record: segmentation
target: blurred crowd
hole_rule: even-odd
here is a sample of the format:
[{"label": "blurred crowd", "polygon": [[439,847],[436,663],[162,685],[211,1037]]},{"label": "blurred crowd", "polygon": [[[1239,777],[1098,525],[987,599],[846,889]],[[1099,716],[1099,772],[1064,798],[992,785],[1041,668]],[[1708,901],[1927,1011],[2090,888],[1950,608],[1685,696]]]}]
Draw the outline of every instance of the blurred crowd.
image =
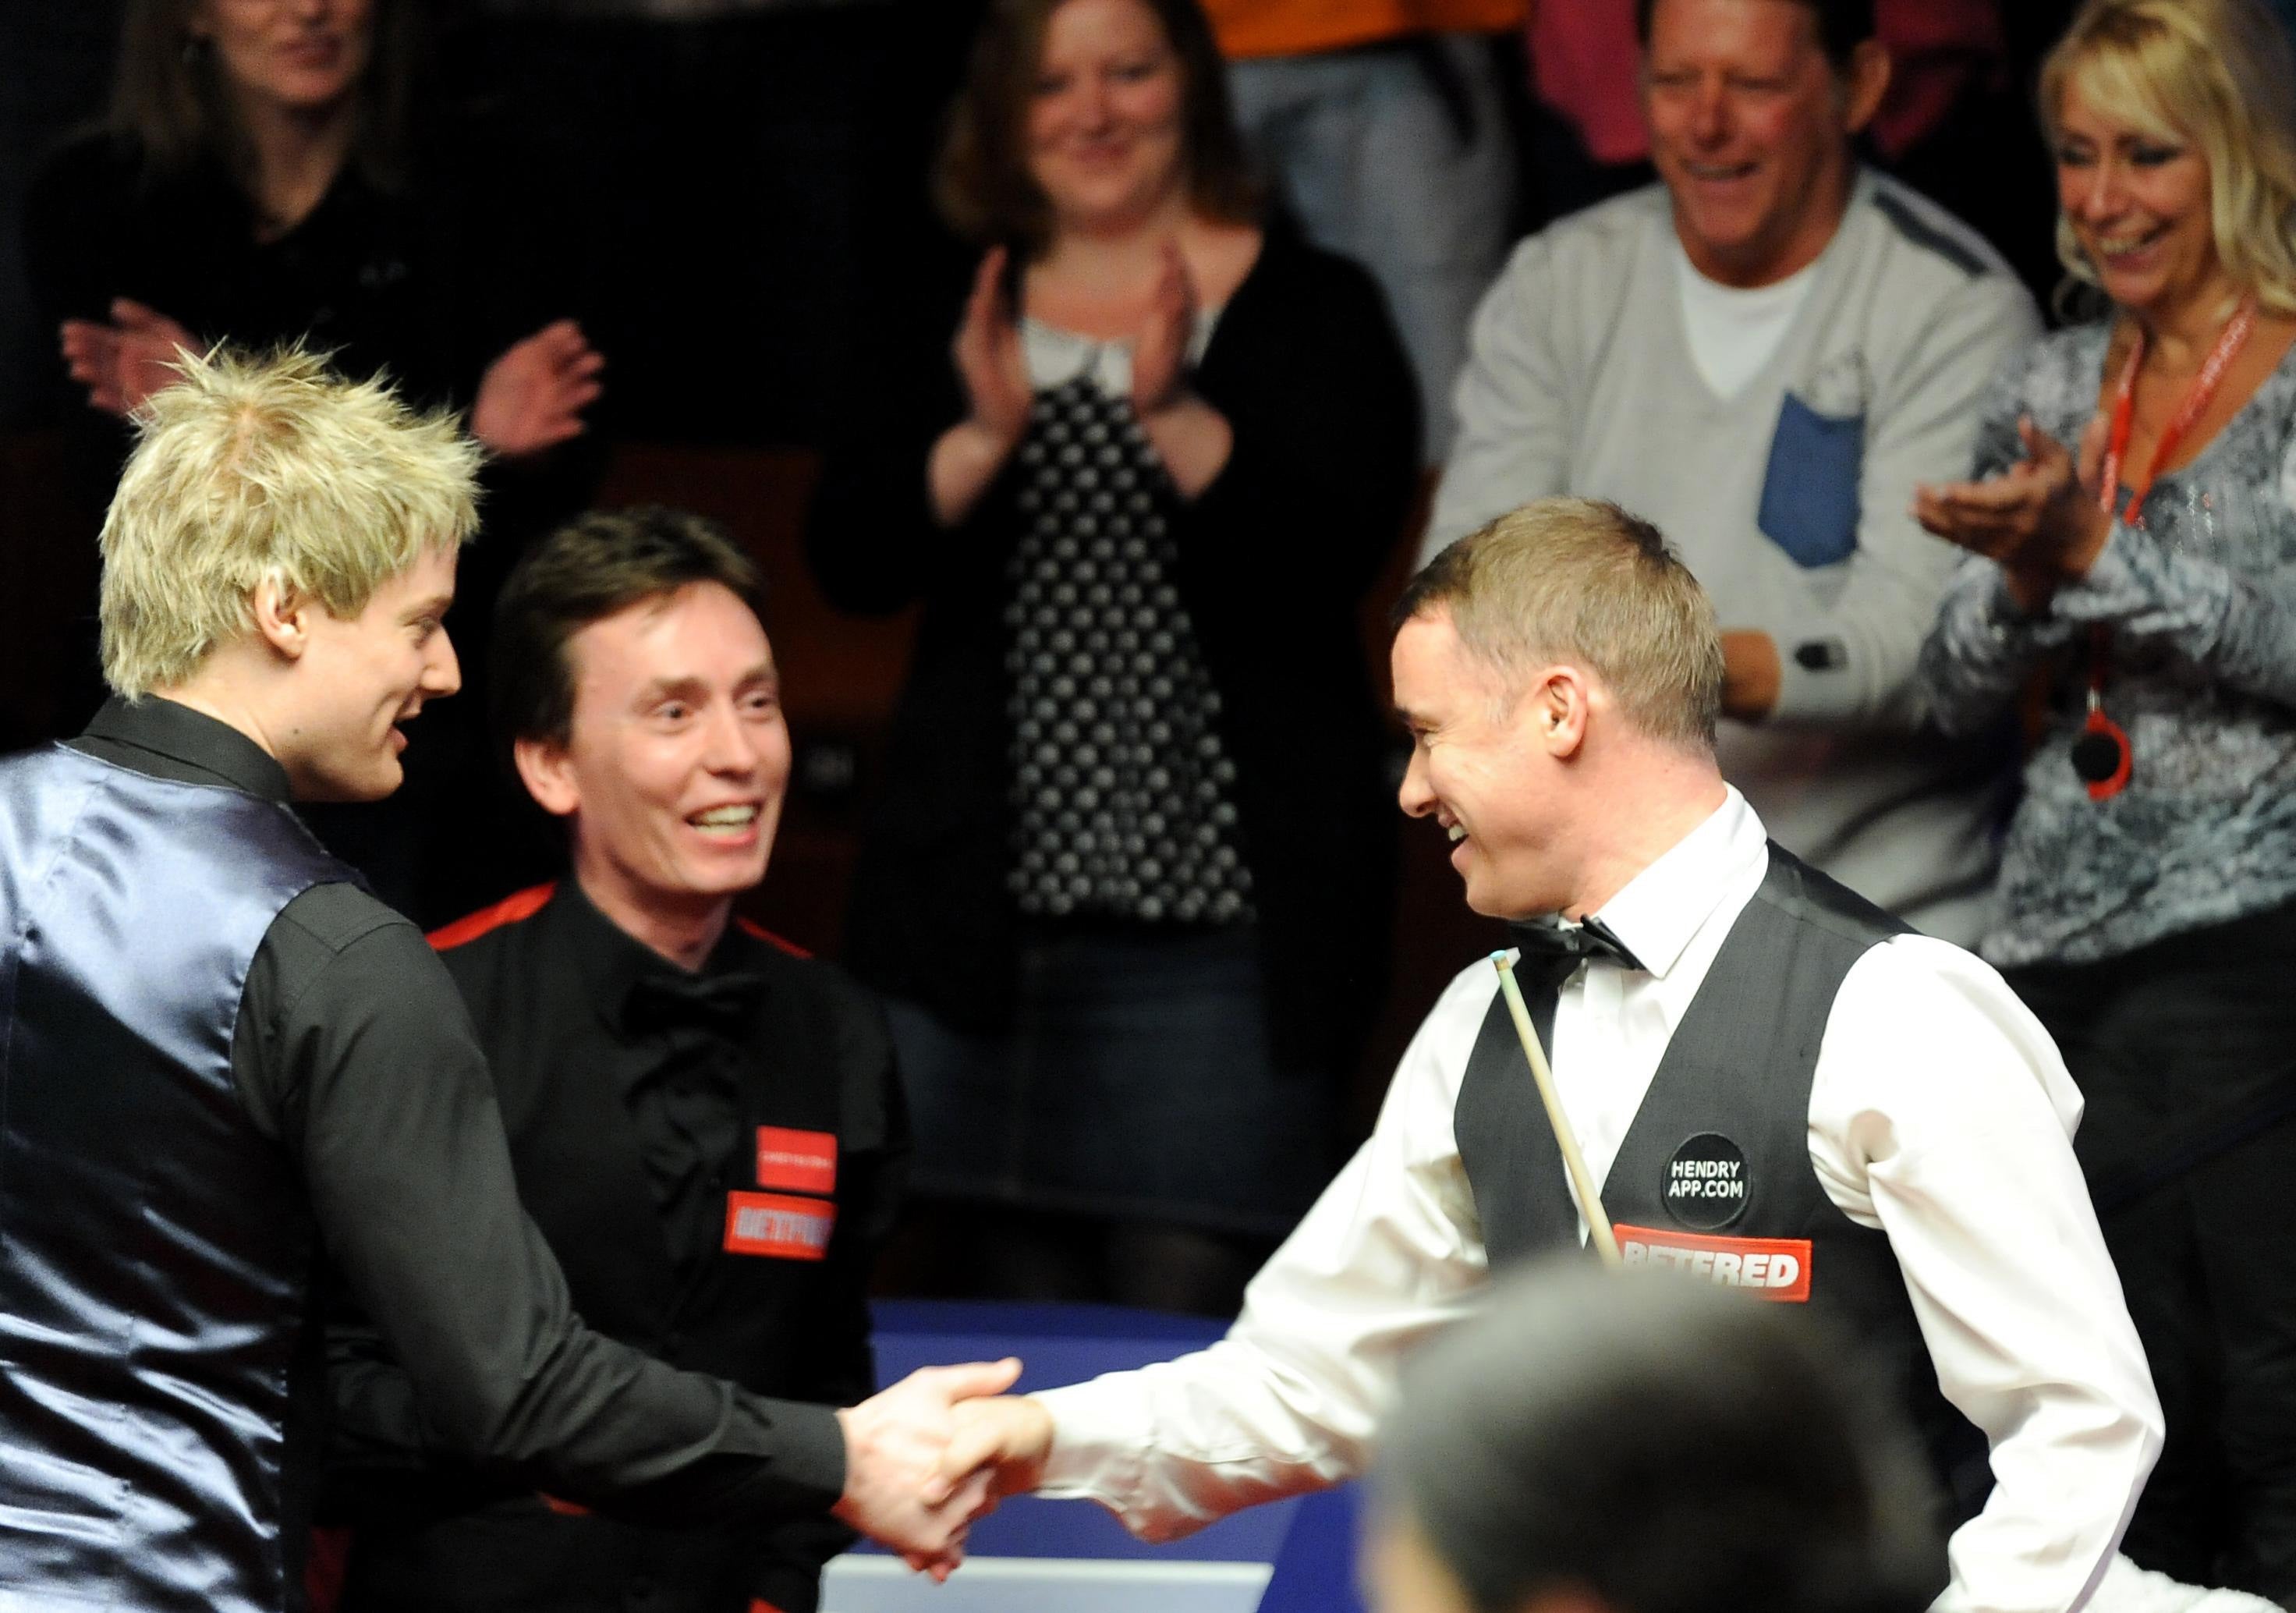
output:
[{"label": "blurred crowd", "polygon": [[[1349,1142],[1341,1096],[1394,964],[1397,747],[1358,624],[1383,585],[1532,499],[1605,498],[1654,521],[1711,598],[1724,633],[1720,767],[1780,844],[1912,926],[1980,953],[2054,1037],[2086,1103],[2079,1156],[2168,1416],[2169,1445],[2128,1538],[2135,1560],[2182,1578],[2296,1597],[2296,1244],[2282,1186],[2296,1167],[2296,84],[2285,19],[2255,0],[131,0],[12,20],[20,125],[0,190],[20,208],[0,266],[0,398],[13,427],[61,438],[69,501],[92,544],[142,406],[184,350],[303,341],[463,419],[487,454],[482,520],[450,618],[463,693],[419,726],[399,796],[308,816],[383,898],[435,927],[551,877],[564,859],[486,719],[520,680],[489,629],[512,562],[588,508],[620,443],[800,444],[820,455],[804,554],[823,596],[855,617],[913,612],[915,644],[865,809],[841,962],[884,1001],[937,1288],[1231,1314]],[[65,733],[99,701],[93,603],[55,681]]]}]

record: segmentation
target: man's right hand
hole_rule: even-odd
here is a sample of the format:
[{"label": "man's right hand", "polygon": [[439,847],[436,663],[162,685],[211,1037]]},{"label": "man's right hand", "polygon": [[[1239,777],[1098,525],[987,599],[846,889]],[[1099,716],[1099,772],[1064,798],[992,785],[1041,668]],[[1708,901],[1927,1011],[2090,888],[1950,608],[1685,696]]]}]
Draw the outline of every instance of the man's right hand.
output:
[{"label": "man's right hand", "polygon": [[965,1495],[969,1480],[986,1476],[992,1497],[1029,1493],[1037,1487],[1053,1445],[1054,1428],[1049,1412],[1032,1396],[1002,1396],[966,1400],[954,1408],[955,1430],[940,1456],[938,1476],[927,1494],[934,1502]]},{"label": "man's right hand", "polygon": [[942,1457],[956,1426],[955,1409],[975,1396],[997,1396],[1015,1380],[1021,1369],[1017,1359],[996,1363],[922,1369],[857,1406],[837,1412],[848,1445],[845,1492],[832,1511],[843,1521],[901,1554],[914,1566],[944,1579],[960,1559],[965,1528],[995,1503],[988,1485],[941,1484]]}]

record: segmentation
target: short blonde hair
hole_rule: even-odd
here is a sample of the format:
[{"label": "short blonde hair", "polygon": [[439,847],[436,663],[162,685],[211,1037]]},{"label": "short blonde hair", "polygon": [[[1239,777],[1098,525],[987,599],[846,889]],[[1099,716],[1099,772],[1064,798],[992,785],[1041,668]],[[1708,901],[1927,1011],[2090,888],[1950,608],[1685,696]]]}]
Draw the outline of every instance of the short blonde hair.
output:
[{"label": "short blonde hair", "polygon": [[1525,504],[1446,548],[1410,582],[1395,611],[1397,624],[1443,610],[1465,651],[1502,675],[1513,695],[1540,667],[1559,661],[1576,661],[1596,674],[1634,725],[1654,739],[1710,750],[1720,710],[1724,661],[1717,620],[1708,596],[1652,524],[1604,501],[1554,496]]},{"label": "short blonde hair", "polygon": [[136,414],[139,440],[123,471],[102,532],[101,637],[104,677],[115,692],[132,700],[186,681],[217,647],[251,631],[250,596],[266,576],[344,620],[358,616],[377,588],[414,564],[426,550],[454,550],[476,531],[476,477],[482,454],[448,413],[417,413],[383,381],[350,381],[330,373],[323,356],[296,348],[259,357],[222,348],[180,363],[181,380],[153,394]]},{"label": "short blonde hair", "polygon": [[[2255,0],[2087,0],[2042,65],[2040,108],[2052,143],[2061,135],[2057,119],[2066,89],[2077,84],[2091,105],[2157,139],[2198,144],[2209,166],[2212,235],[2218,259],[2233,280],[2272,313],[2296,314],[2296,63],[2280,24]],[[2095,286],[2099,279],[2062,211],[2057,225],[2058,257],[2074,279]]]}]

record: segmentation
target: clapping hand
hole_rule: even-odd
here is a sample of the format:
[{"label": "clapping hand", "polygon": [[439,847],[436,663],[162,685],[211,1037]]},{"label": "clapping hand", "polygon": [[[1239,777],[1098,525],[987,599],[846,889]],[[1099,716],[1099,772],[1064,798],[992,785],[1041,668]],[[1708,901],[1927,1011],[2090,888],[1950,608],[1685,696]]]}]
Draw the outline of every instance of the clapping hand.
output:
[{"label": "clapping hand", "polygon": [[970,421],[990,441],[1009,451],[1025,433],[1032,404],[1032,390],[1022,352],[1019,331],[1005,283],[1007,249],[996,246],[986,253],[978,267],[951,355],[967,397]]},{"label": "clapping hand", "polygon": [[943,1582],[961,1560],[969,1524],[995,1508],[991,1475],[982,1471],[950,1484],[941,1478],[945,1453],[957,1427],[956,1413],[972,1397],[1000,1395],[1018,1378],[1020,1362],[1009,1359],[991,1363],[922,1369],[858,1405],[838,1412],[847,1440],[847,1485],[834,1513],[845,1522],[900,1553],[910,1566]]},{"label": "clapping hand", "polygon": [[2108,425],[2099,415],[2085,429],[2076,454],[2024,416],[2017,426],[2027,457],[1986,480],[1917,487],[1912,513],[1927,530],[1959,546],[1996,560],[2019,604],[2030,611],[2043,604],[2060,585],[2084,577],[2110,537],[2112,519],[2103,505],[2102,477]]},{"label": "clapping hand", "polygon": [[152,394],[178,379],[175,367],[181,356],[199,351],[195,339],[176,321],[138,302],[122,297],[111,302],[110,321],[66,320],[61,327],[61,346],[71,378],[87,388],[91,405],[123,417],[134,412]]},{"label": "clapping hand", "polygon": [[1189,370],[1189,350],[1193,336],[1197,304],[1193,286],[1177,242],[1165,242],[1161,266],[1151,299],[1148,315],[1134,346],[1132,358],[1132,398],[1136,414],[1144,419],[1170,405],[1181,395]]},{"label": "clapping hand", "polygon": [[603,358],[590,346],[576,321],[567,319],[555,322],[506,348],[486,370],[472,413],[471,433],[499,456],[512,457],[537,453],[580,434],[585,429],[579,412],[600,396]]}]

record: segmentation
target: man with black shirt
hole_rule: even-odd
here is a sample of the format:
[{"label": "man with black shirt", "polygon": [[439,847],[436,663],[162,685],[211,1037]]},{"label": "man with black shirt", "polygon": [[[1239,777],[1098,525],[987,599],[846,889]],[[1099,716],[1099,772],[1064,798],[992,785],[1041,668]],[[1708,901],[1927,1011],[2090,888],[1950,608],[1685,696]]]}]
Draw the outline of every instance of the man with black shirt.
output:
[{"label": "man with black shirt", "polygon": [[[733,915],[734,898],[763,880],[789,776],[791,750],[750,562],[707,521],[666,510],[588,514],[541,543],[513,571],[497,605],[497,714],[529,793],[569,826],[573,877],[513,896],[431,937],[469,1006],[500,1098],[521,1199],[563,1265],[577,1308],[597,1328],[680,1366],[725,1375],[759,1393],[842,1404],[865,1396],[873,1380],[865,1288],[871,1259],[891,1223],[906,1145],[901,1098],[882,1011],[856,984]],[[676,1529],[554,1510],[530,1488],[464,1482],[457,1470],[432,1468],[355,1535],[342,1613],[414,1608],[545,1613],[616,1608],[642,1590],[657,1613],[814,1613],[823,1563],[851,1537],[828,1519],[804,1519],[771,1533]]]},{"label": "man with black shirt", "polygon": [[[572,1312],[561,1271],[518,1203],[491,1084],[455,988],[422,938],[308,839],[287,801],[377,799],[399,783],[402,724],[458,683],[443,626],[459,544],[473,529],[476,450],[445,417],[416,418],[378,384],[348,385],[294,353],[261,364],[216,355],[152,399],[103,532],[102,636],[112,700],[80,741],[0,767],[0,1603],[14,1613],[103,1605],[155,1613],[273,1613],[299,1605],[302,1543],[326,1393],[348,1434],[454,1450],[617,1508],[759,1527],[830,1511],[926,1562],[945,1567],[961,1539],[964,1508],[924,1509],[915,1481],[945,1437],[949,1397],[1009,1377],[1010,1364],[913,1380],[848,1412],[767,1398],[652,1360],[591,1331]],[[323,1249],[404,1367],[363,1363],[324,1380],[309,1295]]]}]

